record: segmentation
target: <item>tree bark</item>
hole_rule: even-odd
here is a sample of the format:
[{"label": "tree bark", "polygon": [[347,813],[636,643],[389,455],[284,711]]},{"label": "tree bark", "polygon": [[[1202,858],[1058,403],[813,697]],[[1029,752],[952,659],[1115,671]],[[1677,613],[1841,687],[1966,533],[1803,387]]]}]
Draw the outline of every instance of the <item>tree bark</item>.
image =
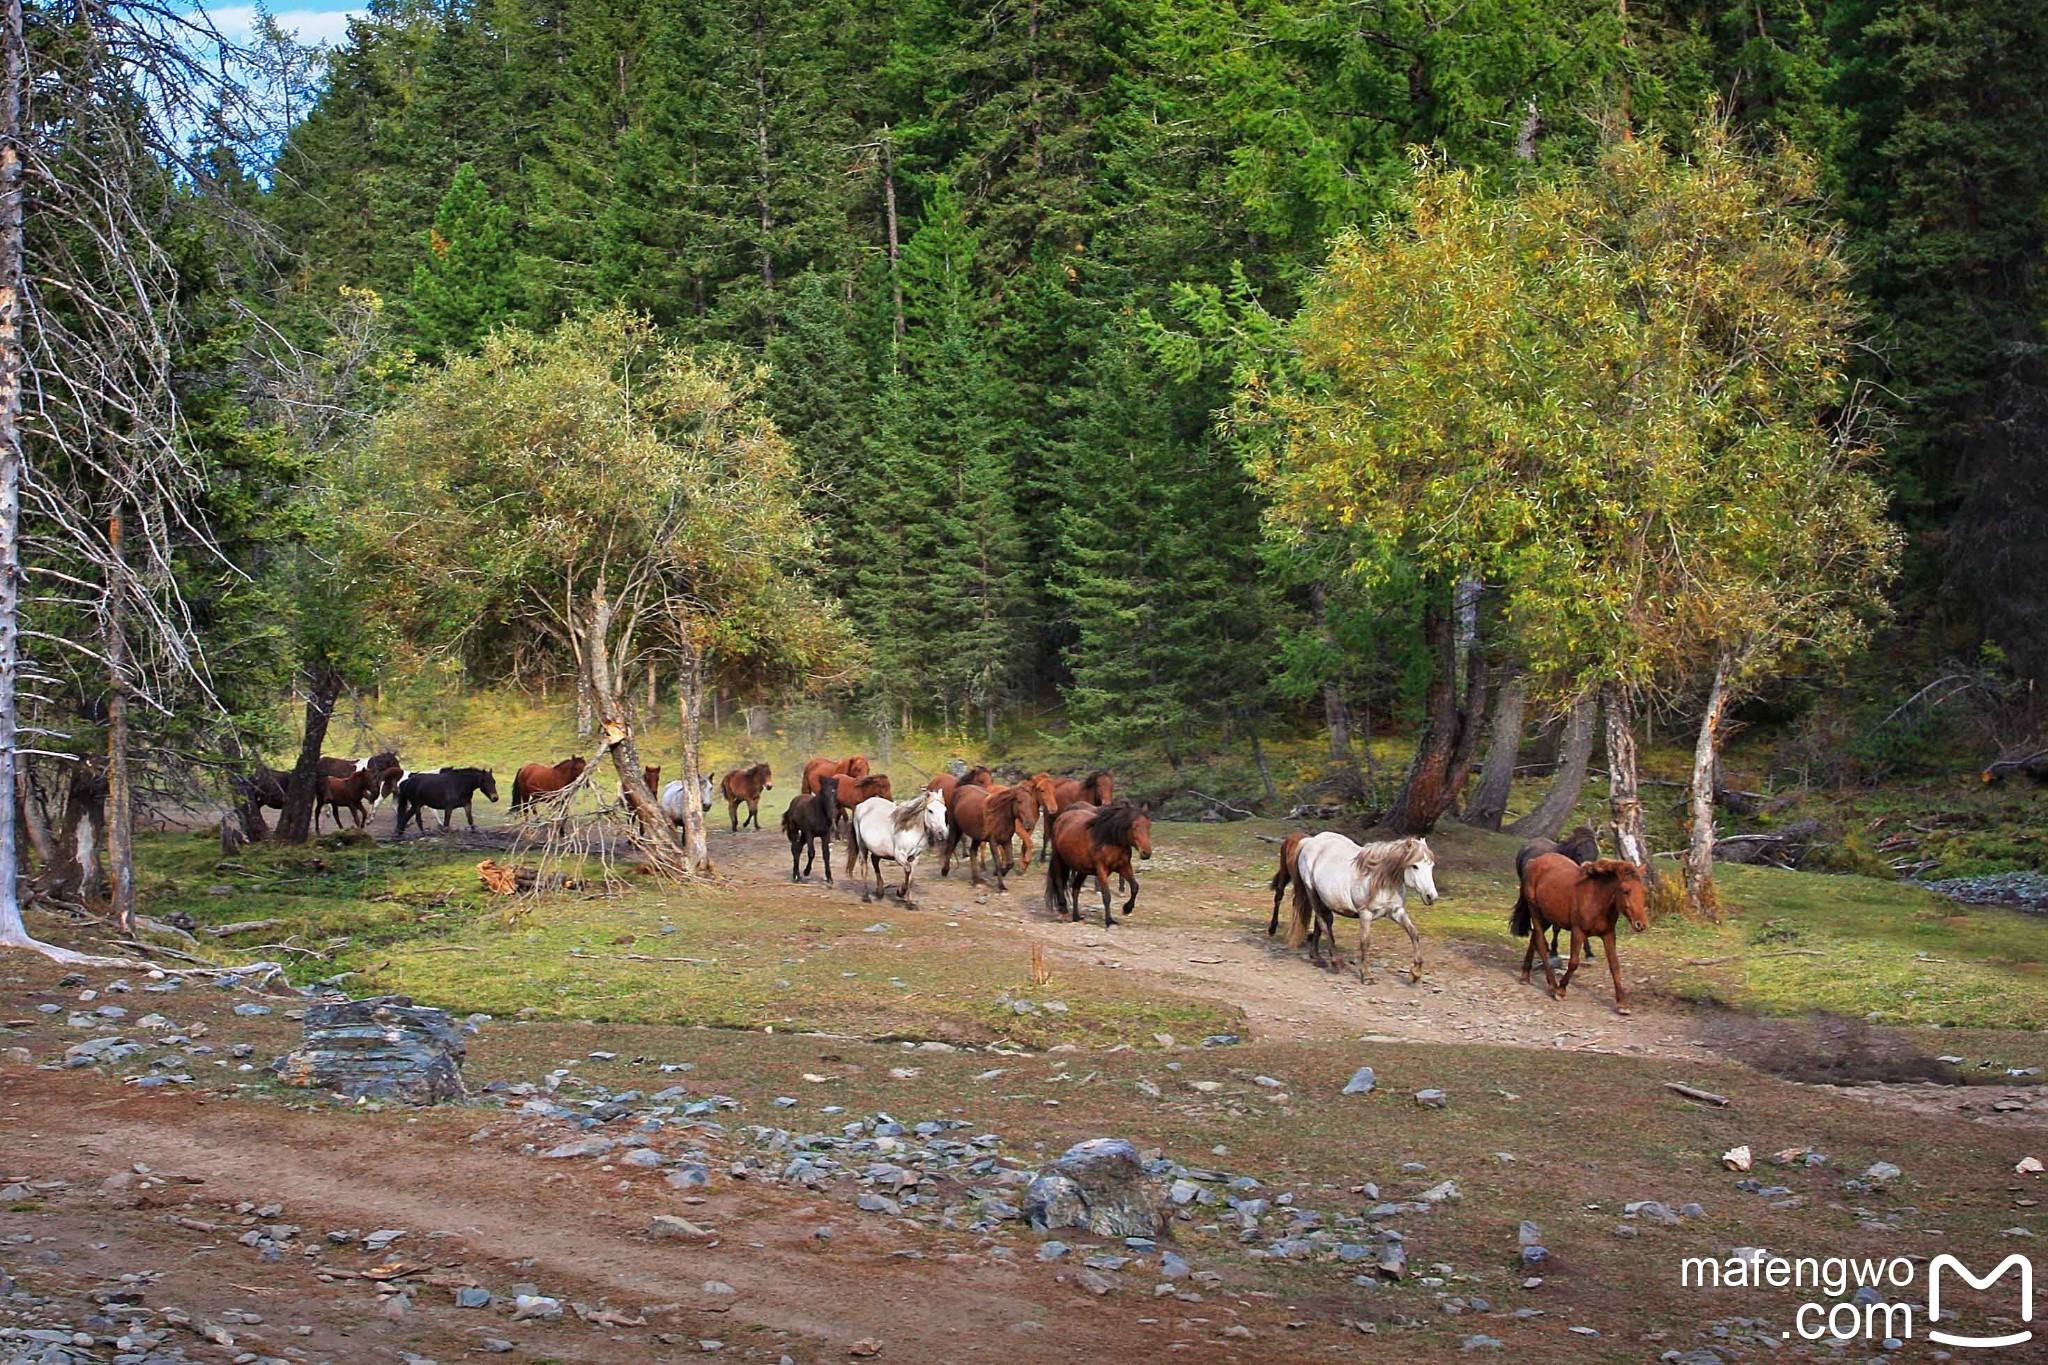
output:
[{"label": "tree bark", "polygon": [[610,656],[610,635],[615,614],[602,584],[592,592],[583,634],[582,663],[606,748],[613,761],[622,798],[637,819],[643,836],[639,844],[655,870],[686,877],[690,869],[670,823],[647,786],[634,732],[616,686]]},{"label": "tree bark", "polygon": [[21,851],[23,868],[29,867],[28,858],[32,853],[35,864],[46,868],[56,859],[53,837],[48,824],[46,809],[29,765],[23,763],[17,771],[16,789],[19,827],[27,837],[27,844]]},{"label": "tree bark", "polygon": [[[889,129],[884,127],[880,141],[883,176],[887,242],[887,258],[892,294],[892,335],[895,348],[899,351],[905,335],[904,297],[900,269],[899,225],[893,147]],[[896,351],[892,350],[892,372],[896,367]]]},{"label": "tree bark", "polygon": [[1451,613],[1432,595],[1423,612],[1423,636],[1432,661],[1432,673],[1426,696],[1426,717],[1407,776],[1385,823],[1395,834],[1408,837],[1426,835],[1455,800],[1456,790],[1452,783],[1452,767],[1460,736],[1456,686],[1457,661]]},{"label": "tree bark", "polygon": [[37,885],[44,895],[82,902],[98,899],[104,888],[103,864],[100,855],[102,834],[106,818],[107,780],[103,762],[96,759],[71,764],[60,818],[54,858]]},{"label": "tree bark", "polygon": [[[1321,692],[1327,730],[1330,759],[1341,795],[1350,800],[1361,799],[1365,794],[1365,784],[1359,773],[1353,745],[1351,714],[1339,680],[1330,677],[1322,682]],[[1326,620],[1326,589],[1319,581],[1311,586],[1311,613],[1313,624],[1325,643],[1329,642]]]},{"label": "tree bark", "polygon": [[1462,816],[1464,823],[1475,827],[1498,831],[1504,817],[1520,752],[1527,693],[1526,680],[1518,674],[1506,679],[1496,694],[1487,751],[1478,782]]},{"label": "tree bark", "polygon": [[705,668],[702,648],[686,638],[680,681],[679,713],[681,724],[681,779],[684,784],[684,826],[686,850],[693,870],[708,874],[713,870],[708,847],[708,832],[699,795],[702,768],[701,731]]},{"label": "tree bark", "polygon": [[1713,875],[1713,858],[1716,835],[1714,823],[1716,778],[1725,712],[1728,703],[1730,661],[1725,653],[1719,659],[1696,740],[1690,791],[1690,825],[1682,875],[1688,904],[1692,912],[1718,917],[1719,903]]},{"label": "tree bark", "polygon": [[1634,698],[1630,690],[1618,683],[1607,683],[1602,690],[1606,721],[1606,743],[1609,772],[1609,820],[1620,856],[1643,869],[1646,884],[1655,880],[1647,843],[1644,814],[1641,806],[1637,748],[1633,727],[1635,716]]},{"label": "tree bark", "polygon": [[1449,764],[1448,780],[1452,808],[1466,785],[1477,757],[1480,728],[1479,720],[1485,711],[1490,677],[1478,612],[1481,584],[1475,576],[1467,576],[1458,584],[1456,606],[1458,647],[1463,661],[1463,700],[1457,716],[1458,735]]},{"label": "tree bark", "polygon": [[338,669],[325,663],[315,667],[309,675],[304,730],[300,751],[286,784],[285,803],[278,820],[276,835],[277,841],[296,844],[306,842],[309,837],[318,787],[318,765],[333,712],[341,691],[343,679]]},{"label": "tree bark", "polygon": [[118,510],[109,517],[108,528],[110,561],[107,653],[109,684],[107,751],[107,858],[110,881],[110,906],[116,927],[125,936],[133,935],[136,906],[132,839],[133,812],[126,668],[125,569],[122,546],[123,518]]},{"label": "tree bark", "polygon": [[1575,700],[1568,715],[1560,745],[1559,761],[1550,786],[1536,808],[1507,826],[1507,832],[1525,839],[1541,838],[1555,839],[1569,818],[1582,792],[1593,746],[1599,695],[1590,692]]},{"label": "tree bark", "polygon": [[646,700],[646,710],[651,718],[658,704],[658,691],[656,667],[654,662],[650,657],[645,666]]},{"label": "tree bark", "polygon": [[577,684],[577,702],[576,729],[579,740],[586,740],[591,736],[594,726],[594,710],[591,691],[587,673],[583,667],[579,649]]},{"label": "tree bark", "polygon": [[[22,293],[25,264],[21,122],[26,68],[24,16],[21,0],[6,0],[0,82],[0,791],[15,789],[18,739],[19,595],[21,576],[19,533],[23,452],[19,425],[27,360],[22,330]],[[13,801],[0,802],[0,943],[34,946],[21,917],[18,839]]]}]

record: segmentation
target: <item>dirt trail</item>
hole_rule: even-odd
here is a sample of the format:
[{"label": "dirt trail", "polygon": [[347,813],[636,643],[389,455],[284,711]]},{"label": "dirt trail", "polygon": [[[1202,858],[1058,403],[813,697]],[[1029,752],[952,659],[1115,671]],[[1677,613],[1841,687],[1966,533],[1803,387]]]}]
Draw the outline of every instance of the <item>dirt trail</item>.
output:
[{"label": "dirt trail", "polygon": [[[1550,999],[1540,981],[1524,987],[1517,978],[1520,961],[1504,938],[1498,951],[1477,950],[1431,935],[1428,909],[1415,914],[1423,936],[1424,980],[1408,981],[1409,944],[1405,933],[1387,921],[1374,927],[1367,982],[1356,977],[1356,926],[1339,921],[1349,965],[1340,973],[1316,970],[1303,953],[1286,949],[1284,934],[1270,939],[1264,934],[1271,894],[1262,887],[1233,895],[1244,874],[1213,856],[1162,850],[1139,871],[1145,884],[1134,916],[1105,931],[1093,893],[1084,893],[1084,908],[1097,907],[1094,916],[1079,923],[1057,919],[1044,908],[1039,867],[1010,876],[1006,893],[971,886],[960,865],[942,879],[934,857],[921,866],[913,890],[918,914],[970,919],[1045,945],[1051,955],[1153,977],[1177,991],[1219,998],[1242,1009],[1255,1037],[1301,1040],[1352,1038],[1625,1052],[1632,1055],[1697,1056],[1706,1045],[1690,1036],[1689,1018],[1637,995],[1627,1017],[1616,1013],[1604,961],[1579,969],[1567,1000]],[[722,872],[739,880],[788,886],[786,845],[780,836],[716,832],[712,844]],[[842,879],[833,892],[816,884],[795,894],[854,896],[859,885]],[[1631,982],[1625,936],[1620,948],[1625,982]],[[1163,827],[1155,827],[1155,843],[1168,844]],[[900,871],[891,867],[889,886],[900,885]]]}]

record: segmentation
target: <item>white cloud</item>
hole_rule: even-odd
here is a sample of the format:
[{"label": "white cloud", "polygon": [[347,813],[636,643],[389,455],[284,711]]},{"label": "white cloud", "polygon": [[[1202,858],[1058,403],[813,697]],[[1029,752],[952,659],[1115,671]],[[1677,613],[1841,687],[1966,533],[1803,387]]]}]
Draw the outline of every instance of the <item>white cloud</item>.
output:
[{"label": "white cloud", "polygon": [[[345,37],[349,20],[356,11],[346,10],[289,9],[273,12],[273,17],[281,28],[296,35],[301,42],[311,44],[337,44]],[[252,35],[258,12],[255,5],[230,5],[209,8],[208,12],[222,35],[234,41],[245,41]]]}]

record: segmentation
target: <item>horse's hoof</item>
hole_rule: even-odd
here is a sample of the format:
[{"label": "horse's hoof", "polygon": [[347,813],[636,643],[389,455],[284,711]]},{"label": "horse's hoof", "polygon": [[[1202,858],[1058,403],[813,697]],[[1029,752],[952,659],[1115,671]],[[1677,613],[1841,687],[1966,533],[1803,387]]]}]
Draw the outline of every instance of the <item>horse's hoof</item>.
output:
[{"label": "horse's hoof", "polygon": [[1626,1005],[1617,1004],[1616,1009],[1617,1014],[1624,1016],[1632,1016],[1632,1010]]}]

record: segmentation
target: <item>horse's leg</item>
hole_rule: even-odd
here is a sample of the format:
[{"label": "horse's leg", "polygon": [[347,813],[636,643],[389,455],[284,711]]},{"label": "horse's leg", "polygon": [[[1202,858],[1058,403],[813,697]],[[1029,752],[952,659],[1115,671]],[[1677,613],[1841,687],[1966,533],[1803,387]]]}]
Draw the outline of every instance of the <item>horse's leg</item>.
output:
[{"label": "horse's leg", "polygon": [[947,835],[941,853],[940,876],[949,878],[951,862],[961,833],[958,827],[949,824]]},{"label": "horse's leg", "polygon": [[1407,931],[1413,953],[1413,963],[1411,971],[1411,982],[1419,982],[1422,974],[1422,948],[1418,929],[1405,909],[1405,905],[1395,907],[1390,916]]},{"label": "horse's leg", "polygon": [[1079,906],[1079,894],[1088,874],[1086,868],[1070,870],[1067,879],[1067,893],[1071,907],[1070,918],[1071,922],[1080,922],[1082,918]]},{"label": "horse's leg", "polygon": [[1532,920],[1520,979],[1523,984],[1530,984],[1533,964],[1539,946],[1543,941],[1543,930],[1541,925]]},{"label": "horse's leg", "polygon": [[1342,964],[1341,950],[1337,946],[1334,930],[1334,915],[1328,906],[1319,902],[1321,926],[1329,944],[1329,954],[1328,969],[1334,972],[1341,972]]},{"label": "horse's leg", "polygon": [[760,827],[758,816],[758,797],[749,800],[749,821],[754,829],[758,831]]},{"label": "horse's leg", "polygon": [[473,810],[473,794],[471,798],[464,803],[464,809],[469,829],[474,830],[476,827]]},{"label": "horse's leg", "polygon": [[[1133,870],[1129,875],[1129,895],[1122,909],[1123,916],[1128,919],[1133,911],[1138,895],[1139,885]],[[1120,877],[1125,874],[1120,873]]]},{"label": "horse's leg", "polygon": [[831,869],[830,854],[831,844],[829,834],[825,837],[819,839],[818,843],[822,848],[825,866],[825,879],[828,885],[833,885],[833,878]]},{"label": "horse's leg", "polygon": [[1099,857],[1095,869],[1095,875],[1102,901],[1105,929],[1113,927],[1112,908],[1112,898],[1108,881],[1108,867]]},{"label": "horse's leg", "polygon": [[1586,956],[1586,935],[1584,929],[1574,923],[1570,930],[1570,953],[1564,975],[1558,989],[1559,998],[1564,998],[1577,967]]},{"label": "horse's leg", "polygon": [[[1543,958],[1548,990],[1555,997],[1560,997],[1562,993],[1554,968],[1555,953],[1544,953]],[[1532,922],[1532,933],[1531,950],[1536,951],[1541,947],[1545,933],[1550,927],[1539,919]]]},{"label": "horse's leg", "polygon": [[1611,974],[1617,1011],[1623,1014],[1629,1014],[1622,983],[1616,944],[1616,931],[1616,927],[1611,927],[1603,937],[1604,954]]},{"label": "horse's leg", "polygon": [[915,857],[904,860],[902,865],[904,872],[903,882],[898,896],[906,908],[914,908],[910,896],[910,889],[914,875]]}]

